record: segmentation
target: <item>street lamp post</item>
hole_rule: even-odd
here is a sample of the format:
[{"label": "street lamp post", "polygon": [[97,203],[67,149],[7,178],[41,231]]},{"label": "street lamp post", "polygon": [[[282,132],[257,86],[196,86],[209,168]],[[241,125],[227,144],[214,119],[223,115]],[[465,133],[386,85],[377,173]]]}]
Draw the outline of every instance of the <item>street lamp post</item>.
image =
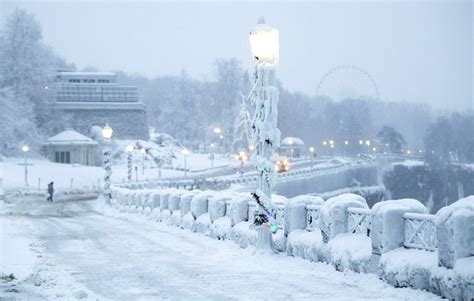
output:
[{"label": "street lamp post", "polygon": [[103,153],[103,166],[105,171],[104,180],[104,186],[103,195],[107,204],[110,204],[111,197],[111,193],[110,189],[112,172],[111,167],[111,157],[110,142],[113,133],[113,129],[107,124],[106,124],[102,131],[103,138],[105,143]]},{"label": "street lamp post", "polygon": [[134,146],[130,144],[126,146],[127,160],[127,179],[130,183],[132,180],[132,153],[134,149]]},{"label": "street lamp post", "polygon": [[144,176],[145,164],[145,160],[146,152],[145,148],[142,147],[140,150],[140,152],[142,155],[142,167],[141,165],[142,169],[142,176]]},{"label": "street lamp post", "polygon": [[309,149],[310,153],[311,165],[311,169],[313,169],[313,165],[314,161],[313,162],[314,158],[314,153],[315,149],[314,147],[310,147]]},{"label": "street lamp post", "polygon": [[256,136],[255,154],[252,158],[254,164],[259,174],[259,186],[254,196],[257,202],[260,204],[258,217],[255,221],[258,231],[256,249],[262,251],[275,252],[273,240],[270,230],[270,222],[273,218],[275,207],[271,199],[271,191],[274,178],[274,165],[270,160],[270,156],[274,149],[280,145],[281,134],[277,126],[279,93],[276,84],[276,68],[279,58],[279,31],[265,24],[264,18],[260,18],[254,30],[250,32],[250,44],[255,64],[254,80],[255,85],[252,91],[252,100],[253,116],[252,127]]},{"label": "street lamp post", "polygon": [[187,178],[187,156],[189,155],[189,151],[188,149],[184,149],[183,148],[182,153],[184,157],[184,178]]},{"label": "street lamp post", "polygon": [[215,147],[214,143],[211,143],[210,146],[211,154],[210,152],[209,158],[211,161],[211,168],[214,168],[214,161],[215,157],[214,152],[214,147]]},{"label": "street lamp post", "polygon": [[248,159],[247,155],[244,151],[240,151],[238,157],[237,155],[237,160],[240,161],[240,171],[241,177],[243,177],[244,171],[244,161],[245,163]]},{"label": "street lamp post", "polygon": [[28,181],[28,165],[27,154],[29,151],[29,146],[25,144],[25,145],[22,146],[22,150],[24,154],[24,182],[26,187],[28,187],[29,186]]}]

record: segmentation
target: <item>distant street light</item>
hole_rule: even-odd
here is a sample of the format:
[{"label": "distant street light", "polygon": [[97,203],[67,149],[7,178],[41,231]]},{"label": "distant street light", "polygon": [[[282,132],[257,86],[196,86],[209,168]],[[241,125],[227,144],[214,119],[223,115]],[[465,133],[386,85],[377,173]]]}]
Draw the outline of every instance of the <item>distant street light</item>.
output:
[{"label": "distant street light", "polygon": [[240,151],[239,155],[237,156],[236,157],[237,160],[240,161],[240,171],[241,177],[243,177],[244,171],[244,161],[245,163],[248,159],[248,158],[247,154],[243,151]]},{"label": "distant street light", "polygon": [[29,186],[28,181],[28,169],[27,154],[29,151],[29,146],[25,144],[25,145],[22,146],[22,150],[24,154],[24,178],[25,186],[27,187]]},{"label": "distant street light", "polygon": [[221,133],[221,129],[218,127],[217,127],[213,129],[214,133],[216,134],[220,134]]},{"label": "distant street light", "polygon": [[111,167],[111,158],[110,141],[113,134],[113,130],[107,123],[102,130],[102,134],[105,143],[103,153],[103,164],[105,172],[104,179],[104,187],[103,194],[105,198],[106,203],[110,205],[111,197],[111,193],[110,189],[112,172]]},{"label": "distant street light", "polygon": [[132,153],[134,149],[134,146],[130,144],[126,146],[127,160],[127,179],[129,182],[132,181]]},{"label": "distant street light", "polygon": [[366,140],[365,144],[366,142],[368,152],[370,153],[370,149],[371,141],[370,140]]},{"label": "distant street light", "polygon": [[182,150],[182,153],[184,157],[184,178],[187,178],[187,157],[189,154],[189,150],[185,148],[185,149]]}]

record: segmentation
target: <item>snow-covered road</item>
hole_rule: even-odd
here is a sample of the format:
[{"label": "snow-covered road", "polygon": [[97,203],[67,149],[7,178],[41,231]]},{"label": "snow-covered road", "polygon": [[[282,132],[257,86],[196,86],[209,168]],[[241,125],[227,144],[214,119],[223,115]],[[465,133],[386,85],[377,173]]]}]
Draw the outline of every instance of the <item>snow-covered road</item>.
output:
[{"label": "snow-covered road", "polygon": [[[32,240],[30,246],[38,258],[37,263],[31,272],[33,276],[15,283],[17,291],[4,296],[19,296],[48,299],[108,299],[112,300],[189,299],[270,299],[353,300],[357,299],[388,300],[432,300],[438,297],[428,293],[410,289],[393,288],[373,275],[337,272],[330,266],[284,255],[253,255],[251,249],[241,249],[230,241],[219,241],[200,235],[147,220],[143,216],[125,215],[100,205],[97,201],[50,203],[37,203],[21,206],[4,204],[0,220],[13,226],[20,235]],[[0,286],[0,295],[7,294],[5,287]]]}]

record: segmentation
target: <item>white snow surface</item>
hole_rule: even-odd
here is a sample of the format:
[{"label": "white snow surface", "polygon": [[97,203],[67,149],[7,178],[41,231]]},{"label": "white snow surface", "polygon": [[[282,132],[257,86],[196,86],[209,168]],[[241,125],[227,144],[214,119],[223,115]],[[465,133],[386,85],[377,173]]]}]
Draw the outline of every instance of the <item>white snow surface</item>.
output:
[{"label": "white snow surface", "polygon": [[255,254],[252,248],[242,249],[230,240],[219,241],[194,233],[147,219],[142,215],[122,213],[113,208],[104,206],[96,201],[60,202],[49,204],[34,202],[18,202],[14,204],[2,204],[1,222],[12,225],[6,230],[18,229],[18,236],[28,241],[37,241],[35,246],[23,243],[18,248],[27,250],[32,248],[41,256],[29,273],[35,276],[37,287],[30,282],[14,281],[18,293],[12,293],[15,298],[40,300],[105,299],[115,300],[174,299],[188,300],[261,299],[270,296],[275,300],[303,299],[346,300],[400,300],[436,300],[437,296],[419,290],[395,288],[378,279],[376,275],[358,274],[350,271],[338,272],[328,264],[310,262],[296,258],[289,258],[285,254],[265,255]]}]

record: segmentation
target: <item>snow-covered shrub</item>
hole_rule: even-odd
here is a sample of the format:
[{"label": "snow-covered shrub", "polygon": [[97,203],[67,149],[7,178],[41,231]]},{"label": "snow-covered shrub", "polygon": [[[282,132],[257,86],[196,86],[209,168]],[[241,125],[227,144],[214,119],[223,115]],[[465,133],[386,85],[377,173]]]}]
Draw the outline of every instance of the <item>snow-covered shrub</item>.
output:
[{"label": "snow-covered shrub", "polygon": [[305,229],[307,221],[307,214],[306,205],[321,205],[325,202],[322,198],[314,196],[305,195],[301,195],[290,199],[287,201],[285,213],[285,220],[284,231],[286,236],[292,231],[298,229]]},{"label": "snow-covered shrub", "polygon": [[362,208],[368,208],[366,201],[362,196],[349,193],[348,194],[344,194],[328,199],[321,207],[319,224],[323,237],[324,243],[332,239],[338,234],[347,232],[348,217],[347,208],[351,207]]},{"label": "snow-covered shrub", "polygon": [[181,226],[183,229],[187,229],[193,231],[194,231],[194,227],[195,219],[191,212],[189,210],[189,212],[185,214],[182,218],[181,222]]},{"label": "snow-covered shrub", "polygon": [[209,211],[211,222],[213,222],[218,219],[224,216],[226,212],[226,201],[227,201],[231,200],[232,196],[226,193],[227,194],[217,194],[211,198],[210,197],[209,204]]},{"label": "snow-covered shrub", "polygon": [[459,258],[474,256],[474,196],[470,196],[459,200],[449,206],[440,209],[436,215],[436,227],[439,257],[439,264],[449,268],[453,268],[456,261]]},{"label": "snow-covered shrub", "polygon": [[474,300],[474,256],[457,259],[453,269],[448,269],[443,267],[439,267],[432,272],[430,280],[432,292],[442,296],[451,300]]},{"label": "snow-covered shrub", "polygon": [[398,200],[392,200],[380,202],[373,206],[371,216],[371,229],[372,249],[375,254],[382,254],[389,251],[403,246],[405,235],[405,221],[403,217],[404,213],[410,212],[414,213],[427,214],[428,210],[423,204],[416,200],[412,199],[402,199]]}]

